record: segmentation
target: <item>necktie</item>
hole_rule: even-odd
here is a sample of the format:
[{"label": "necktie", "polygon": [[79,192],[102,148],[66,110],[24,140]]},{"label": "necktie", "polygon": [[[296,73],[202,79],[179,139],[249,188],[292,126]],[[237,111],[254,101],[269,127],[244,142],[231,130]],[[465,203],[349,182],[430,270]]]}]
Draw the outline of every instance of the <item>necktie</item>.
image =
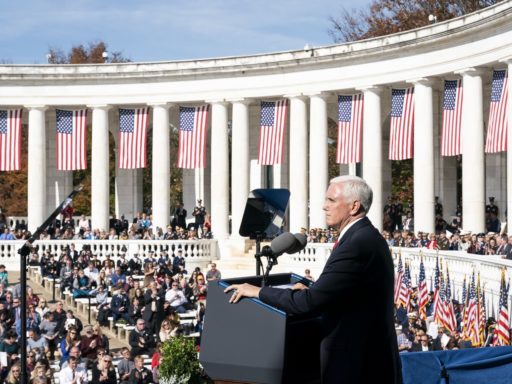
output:
[{"label": "necktie", "polygon": [[333,246],[332,250],[336,249],[337,246],[339,242],[339,237],[335,242]]}]

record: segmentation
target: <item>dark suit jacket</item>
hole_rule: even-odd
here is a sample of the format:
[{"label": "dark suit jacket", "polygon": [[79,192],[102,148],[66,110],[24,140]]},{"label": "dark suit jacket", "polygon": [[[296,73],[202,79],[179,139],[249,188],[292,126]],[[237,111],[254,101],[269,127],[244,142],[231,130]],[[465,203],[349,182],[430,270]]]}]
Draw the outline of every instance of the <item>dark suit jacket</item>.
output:
[{"label": "dark suit jacket", "polygon": [[322,383],[378,383],[382,384],[401,383],[401,368],[394,325],[393,310],[394,269],[389,249],[384,239],[366,216],[349,228],[331,254],[318,280],[308,289],[295,291],[263,287],[258,297],[264,302],[281,309],[290,314],[317,312],[322,316],[325,333],[320,349]]}]

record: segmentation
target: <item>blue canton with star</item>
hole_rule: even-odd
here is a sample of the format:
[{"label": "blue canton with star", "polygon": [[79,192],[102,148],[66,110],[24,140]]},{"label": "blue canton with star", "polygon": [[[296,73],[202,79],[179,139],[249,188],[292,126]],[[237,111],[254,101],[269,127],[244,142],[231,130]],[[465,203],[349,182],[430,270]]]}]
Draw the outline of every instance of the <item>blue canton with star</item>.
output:
[{"label": "blue canton with star", "polygon": [[392,92],[392,100],[391,117],[401,117],[403,112],[403,108],[406,90],[404,89],[393,89]]},{"label": "blue canton with star", "polygon": [[261,126],[272,126],[274,125],[275,113],[275,102],[267,102],[263,101],[265,102],[261,102]]},{"label": "blue canton with star", "polygon": [[0,111],[0,134],[7,134],[7,111],[3,110],[4,111]]},{"label": "blue canton with star", "polygon": [[341,122],[350,122],[352,117],[352,96],[341,95],[339,96],[338,97],[338,102],[339,106],[338,111],[339,114],[338,119]]},{"label": "blue canton with star", "polygon": [[505,70],[497,70],[499,71],[494,71],[493,76],[492,87],[491,98],[491,102],[499,102],[501,98],[506,72]]},{"label": "blue canton with star", "polygon": [[132,133],[134,132],[135,124],[135,110],[133,109],[119,109],[119,115],[120,125],[119,129],[121,133]]},{"label": "blue canton with star", "polygon": [[444,102],[443,109],[446,110],[455,110],[455,104],[458,85],[458,80],[447,80],[445,83]]},{"label": "blue canton with star", "polygon": [[193,131],[194,127],[195,113],[196,108],[194,107],[180,107],[180,123],[179,127],[181,131],[189,131],[187,132]]},{"label": "blue canton with star", "polygon": [[67,134],[72,134],[73,130],[73,111],[57,110],[56,113],[57,127],[57,131],[58,133]]}]

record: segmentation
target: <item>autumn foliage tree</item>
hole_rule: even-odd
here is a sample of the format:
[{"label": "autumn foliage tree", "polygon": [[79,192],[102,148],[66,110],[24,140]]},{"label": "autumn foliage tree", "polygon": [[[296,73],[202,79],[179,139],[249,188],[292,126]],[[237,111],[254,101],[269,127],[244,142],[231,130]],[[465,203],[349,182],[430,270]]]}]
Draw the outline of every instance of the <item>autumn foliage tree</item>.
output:
[{"label": "autumn foliage tree", "polygon": [[[21,157],[21,170],[14,172],[0,172],[0,209],[8,216],[23,216],[27,215],[27,201],[28,147],[28,125],[23,123],[22,130]],[[87,44],[87,46],[81,45],[73,46],[68,53],[56,48],[49,48],[49,64],[71,64],[104,63],[105,59],[102,53],[108,51],[106,43],[101,41]],[[89,169],[82,171],[77,171],[73,172],[73,184],[75,185],[80,183],[84,184],[84,191],[77,196],[74,201],[75,209],[76,213],[90,214],[90,188],[91,182],[90,177],[91,151],[90,147],[91,139],[91,134],[89,129],[87,141],[88,145],[87,153]],[[121,52],[108,52],[108,62],[116,63],[129,62],[130,60],[123,56]],[[113,185],[113,180],[115,173],[113,165],[115,161],[113,151],[111,151],[111,185]],[[110,148],[113,148],[113,139],[111,138]],[[113,188],[111,188],[111,195],[113,195]]]},{"label": "autumn foliage tree", "polygon": [[425,26],[430,23],[429,16],[432,15],[439,22],[479,10],[499,2],[499,0],[424,0],[420,1],[414,0],[374,0],[366,7],[356,10],[342,9],[339,15],[330,16],[330,27],[328,31],[334,42],[345,42],[381,36]]}]

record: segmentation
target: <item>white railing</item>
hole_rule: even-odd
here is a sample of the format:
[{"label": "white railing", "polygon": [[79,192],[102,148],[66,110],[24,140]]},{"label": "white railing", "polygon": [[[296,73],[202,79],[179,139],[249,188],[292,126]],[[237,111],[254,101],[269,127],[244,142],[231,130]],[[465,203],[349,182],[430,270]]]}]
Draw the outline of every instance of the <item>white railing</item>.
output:
[{"label": "white railing", "polygon": [[[192,270],[195,266],[199,266],[203,268],[210,262],[218,259],[218,245],[216,240],[105,240],[40,240],[33,243],[38,250],[40,256],[49,249],[53,254],[59,256],[62,250],[74,243],[76,251],[80,251],[85,245],[89,246],[92,252],[98,256],[100,260],[103,260],[107,254],[116,262],[121,253],[125,253],[128,259],[138,254],[144,257],[149,252],[155,252],[158,258],[160,252],[166,251],[171,257],[175,255],[178,249],[182,249],[184,258],[186,259],[188,269]],[[19,270],[19,260],[18,249],[26,242],[22,241],[0,241],[0,264],[6,265],[7,270],[14,271]]]},{"label": "white railing", "polygon": [[[449,271],[452,291],[452,295],[456,300],[461,300],[464,276],[468,282],[474,270],[480,274],[481,284],[486,296],[488,316],[490,316],[493,308],[498,312],[501,272],[502,268],[507,268],[506,279],[512,278],[512,260],[503,259],[499,256],[493,256],[475,255],[460,251],[442,251],[438,252],[419,248],[391,248],[391,250],[395,267],[398,262],[398,256],[401,254],[403,264],[407,261],[410,265],[413,286],[417,285],[419,273],[420,258],[423,258],[428,289],[433,291],[433,282],[437,259],[445,272],[447,266]],[[283,255],[279,260],[279,271],[288,271],[303,274],[305,269],[309,268],[314,276],[318,277],[322,270],[330,254],[333,243],[309,243],[303,251],[293,255]],[[509,303],[511,297],[509,294]]]}]

